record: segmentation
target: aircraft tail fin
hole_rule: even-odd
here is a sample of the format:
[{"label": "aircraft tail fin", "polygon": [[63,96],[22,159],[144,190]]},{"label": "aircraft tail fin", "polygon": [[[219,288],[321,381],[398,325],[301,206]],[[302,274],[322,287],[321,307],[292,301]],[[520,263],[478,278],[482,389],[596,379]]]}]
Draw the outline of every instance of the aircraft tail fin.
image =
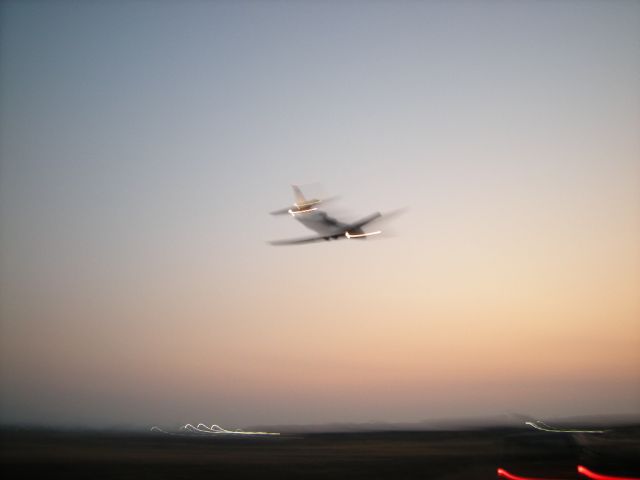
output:
[{"label": "aircraft tail fin", "polygon": [[304,205],[308,202],[307,201],[304,196],[299,187],[295,185],[291,185],[294,192],[295,202],[298,205]]},{"label": "aircraft tail fin", "polygon": [[292,215],[309,212],[317,210],[316,204],[317,205],[322,202],[333,200],[338,197],[329,198],[321,201],[321,200],[314,198],[310,199],[306,199],[299,187],[296,185],[292,185],[293,193],[294,191],[295,202],[293,206],[289,208],[279,209],[281,210],[272,211],[271,214],[276,215],[284,214],[288,213]]}]

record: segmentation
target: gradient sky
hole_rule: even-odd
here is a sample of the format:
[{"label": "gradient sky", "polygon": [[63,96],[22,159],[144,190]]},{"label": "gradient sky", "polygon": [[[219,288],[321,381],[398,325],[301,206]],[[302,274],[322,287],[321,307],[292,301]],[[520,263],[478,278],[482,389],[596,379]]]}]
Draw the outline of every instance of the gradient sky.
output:
[{"label": "gradient sky", "polygon": [[[1,2],[0,13],[0,423],[137,426],[205,422],[236,428],[253,424],[383,420],[403,421],[525,412],[538,417],[640,412],[640,1],[371,1]],[[348,221],[378,210],[410,208],[391,225],[396,235],[370,242],[347,241],[275,248],[265,241],[310,234],[290,217],[271,217],[267,212],[293,203],[290,184],[314,184],[308,193],[342,196],[329,211]]]}]

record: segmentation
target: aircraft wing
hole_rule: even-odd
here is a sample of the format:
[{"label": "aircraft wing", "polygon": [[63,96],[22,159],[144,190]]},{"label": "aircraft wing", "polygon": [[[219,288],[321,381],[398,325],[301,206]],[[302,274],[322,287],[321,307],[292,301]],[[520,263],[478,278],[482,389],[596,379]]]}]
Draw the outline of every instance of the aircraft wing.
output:
[{"label": "aircraft wing", "polygon": [[288,245],[294,245],[299,244],[310,243],[323,240],[327,240],[331,236],[313,236],[311,237],[307,237],[295,239],[290,239],[278,240],[267,242],[275,246]]},{"label": "aircraft wing", "polygon": [[355,222],[351,224],[350,224],[345,228],[343,233],[347,231],[360,228],[378,218],[382,216],[380,212],[376,212]]},{"label": "aircraft wing", "polygon": [[348,225],[340,224],[340,227],[335,229],[324,235],[320,235],[316,236],[293,239],[278,240],[269,242],[272,245],[292,245],[316,242],[323,240],[328,240],[332,238],[339,238],[347,232],[358,230],[367,224],[380,217],[381,217],[381,213],[377,212],[370,215]]}]

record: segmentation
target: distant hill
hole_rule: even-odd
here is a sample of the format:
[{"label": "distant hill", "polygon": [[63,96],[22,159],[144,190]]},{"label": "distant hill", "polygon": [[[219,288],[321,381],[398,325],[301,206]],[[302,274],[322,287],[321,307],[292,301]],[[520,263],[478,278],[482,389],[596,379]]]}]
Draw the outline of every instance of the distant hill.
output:
[{"label": "distant hill", "polygon": [[[538,420],[538,417],[520,414],[505,415],[486,417],[452,418],[425,420],[417,422],[386,422],[380,421],[358,422],[335,422],[320,424],[276,424],[247,426],[247,430],[265,431],[285,433],[334,433],[357,432],[396,431],[419,431],[460,430],[494,428],[523,427],[526,420]],[[618,415],[589,415],[566,417],[552,417],[543,419],[550,424],[571,427],[592,427],[605,428],[633,424],[640,424],[640,414],[635,414]]]}]

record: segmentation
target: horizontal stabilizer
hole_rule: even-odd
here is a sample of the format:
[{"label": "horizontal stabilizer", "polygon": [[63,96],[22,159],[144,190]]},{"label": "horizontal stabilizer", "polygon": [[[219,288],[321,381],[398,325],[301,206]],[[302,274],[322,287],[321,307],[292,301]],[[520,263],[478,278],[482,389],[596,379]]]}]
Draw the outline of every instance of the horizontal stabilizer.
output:
[{"label": "horizontal stabilizer", "polygon": [[290,207],[288,207],[270,212],[271,215],[278,215],[289,214],[290,212]]}]

